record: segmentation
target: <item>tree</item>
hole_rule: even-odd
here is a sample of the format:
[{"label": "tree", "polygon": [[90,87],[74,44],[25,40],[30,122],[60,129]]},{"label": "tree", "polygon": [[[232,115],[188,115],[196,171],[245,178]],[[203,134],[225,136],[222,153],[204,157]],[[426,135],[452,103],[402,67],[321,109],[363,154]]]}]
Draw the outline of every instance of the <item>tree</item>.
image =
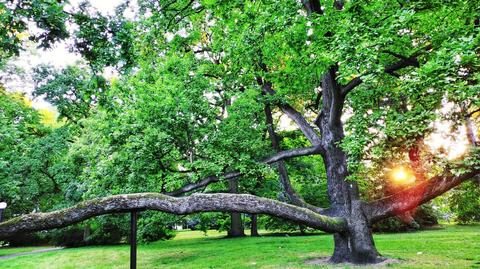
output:
[{"label": "tree", "polygon": [[12,206],[12,210],[8,211],[9,215],[17,215],[39,210],[52,209],[59,201],[62,181],[58,172],[61,168],[57,159],[61,158],[67,148],[65,140],[68,134],[65,129],[61,128],[55,130],[42,124],[42,115],[31,107],[27,98],[19,94],[11,94],[0,88],[0,120],[1,124],[0,133],[1,140],[0,147],[0,166],[1,179],[0,184],[5,187],[0,191],[1,198]]},{"label": "tree", "polygon": [[[0,19],[0,68],[4,65],[6,60],[10,57],[14,55],[18,56],[23,47],[24,40],[31,40],[37,42],[41,48],[49,48],[54,42],[68,37],[68,32],[65,24],[69,15],[63,11],[65,1],[42,0],[34,1],[21,1],[13,0],[11,1],[3,1],[0,5],[0,10],[1,14]],[[29,22],[33,22],[39,31],[27,33]]]},{"label": "tree", "polygon": [[[362,196],[363,176],[368,167],[365,159],[381,160],[388,152],[396,152],[396,158],[406,157],[420,137],[425,137],[433,131],[429,124],[436,120],[443,99],[458,106],[463,102],[471,103],[470,111],[479,107],[478,6],[472,1],[325,1],[216,1],[161,2],[155,1],[139,1],[141,12],[133,40],[137,49],[136,71],[125,75],[111,92],[108,111],[99,111],[100,116],[116,115],[115,120],[129,124],[118,124],[105,120],[101,124],[129,130],[129,132],[113,132],[110,139],[152,157],[152,166],[139,157],[142,166],[148,167],[164,164],[164,170],[173,170],[176,174],[158,180],[163,188],[154,193],[121,194],[89,200],[64,210],[20,216],[0,224],[0,239],[19,233],[66,226],[98,215],[142,209],[149,209],[178,214],[213,211],[271,215],[333,233],[335,247],[331,262],[375,263],[383,260],[375,247],[370,227],[377,221],[408,212],[455,187],[480,173],[479,149],[474,145],[464,158],[455,162],[433,160],[432,170],[421,180],[377,200],[365,201]],[[320,155],[326,173],[329,208],[321,208],[308,203],[298,195],[289,181],[287,159],[312,155]],[[194,194],[183,197],[172,197],[209,188],[215,183],[233,179],[252,180],[273,172],[267,167],[275,163],[288,203],[246,194]],[[285,115],[294,123],[310,145],[296,148],[280,148],[273,117],[277,112]],[[123,161],[131,180],[150,178],[154,184],[157,174],[148,174],[138,168],[136,161]],[[112,165],[108,158],[128,160],[131,155],[104,154],[105,165]],[[117,174],[108,173],[112,179],[123,182],[124,170],[111,169]],[[143,136],[155,147],[143,148]],[[263,138],[268,132],[270,144]]]},{"label": "tree", "polygon": [[68,66],[61,70],[56,70],[53,67],[44,65],[37,66],[34,71],[34,78],[35,88],[33,94],[36,97],[44,95],[46,100],[56,107],[59,113],[59,118],[65,118],[72,123],[76,123],[81,119],[88,117],[91,108],[103,101],[102,97],[104,92],[108,89],[108,84],[103,77],[96,75],[86,67],[77,62],[77,66]]}]

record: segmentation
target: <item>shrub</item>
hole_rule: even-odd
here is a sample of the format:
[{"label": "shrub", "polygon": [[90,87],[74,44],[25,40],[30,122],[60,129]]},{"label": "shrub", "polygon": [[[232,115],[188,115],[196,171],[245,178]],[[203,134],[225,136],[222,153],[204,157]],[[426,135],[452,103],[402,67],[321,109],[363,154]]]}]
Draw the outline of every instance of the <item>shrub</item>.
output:
[{"label": "shrub", "polygon": [[50,243],[57,246],[72,247],[77,247],[86,245],[86,241],[84,239],[84,230],[82,226],[70,226],[65,228],[54,230],[49,232],[48,236],[50,239]]},{"label": "shrub", "polygon": [[451,210],[455,213],[455,220],[462,224],[466,224],[480,221],[480,187],[474,182],[469,181],[463,184],[458,188],[454,191],[449,200]]},{"label": "shrub", "polygon": [[400,218],[396,217],[389,218],[379,222],[375,223],[372,227],[373,231],[378,232],[401,232],[419,230],[434,226],[438,224],[437,217],[433,209],[430,205],[423,205],[416,209],[413,217],[414,221],[411,223],[407,223],[403,222]]},{"label": "shrub", "polygon": [[167,240],[172,238],[175,236],[175,232],[169,228],[169,224],[175,222],[176,218],[172,218],[172,216],[164,213],[158,212],[153,212],[143,212],[139,219],[138,236],[138,240],[143,243],[154,242],[160,240]]}]

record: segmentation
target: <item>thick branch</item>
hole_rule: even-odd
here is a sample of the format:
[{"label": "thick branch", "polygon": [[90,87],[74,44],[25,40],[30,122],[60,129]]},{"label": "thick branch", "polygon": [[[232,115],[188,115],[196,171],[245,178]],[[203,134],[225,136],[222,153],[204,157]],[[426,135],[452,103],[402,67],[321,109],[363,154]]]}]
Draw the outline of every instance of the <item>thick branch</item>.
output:
[{"label": "thick branch", "polygon": [[392,195],[388,197],[375,201],[365,205],[365,211],[367,215],[372,223],[377,221],[409,211],[424,203],[425,203],[455,187],[463,182],[480,174],[480,170],[474,170],[474,171],[458,176],[449,175],[447,176],[444,175],[438,176]]},{"label": "thick branch", "polygon": [[[477,147],[475,146],[479,145],[473,127],[473,123],[471,117],[474,114],[478,112],[480,112],[480,109],[477,110],[472,112],[466,115],[465,118],[465,124],[467,139],[472,147]],[[480,188],[480,175],[477,175],[476,177],[472,179]]]},{"label": "thick branch", "polygon": [[134,194],[119,195],[85,201],[73,207],[47,213],[34,213],[22,216],[0,223],[0,239],[4,239],[18,234],[63,227],[77,223],[96,216],[114,213],[119,213],[137,210],[154,210],[181,215],[202,212],[241,212],[253,214],[267,214],[299,223],[329,232],[336,232],[345,230],[345,220],[341,218],[334,218],[318,214],[310,210],[269,199],[243,194],[196,194],[186,197],[178,198],[156,193],[140,193]]},{"label": "thick branch", "polygon": [[465,117],[465,125],[467,136],[467,140],[468,140],[470,145],[475,147],[477,144],[477,139],[473,128],[474,124],[470,116],[466,116],[468,117]]},{"label": "thick branch", "polygon": [[338,65],[334,65],[323,75],[322,82],[322,87],[325,91],[324,98],[324,104],[323,109],[328,110],[328,120],[329,126],[341,126],[341,118],[345,100],[342,94],[340,85],[337,82],[337,77]]}]

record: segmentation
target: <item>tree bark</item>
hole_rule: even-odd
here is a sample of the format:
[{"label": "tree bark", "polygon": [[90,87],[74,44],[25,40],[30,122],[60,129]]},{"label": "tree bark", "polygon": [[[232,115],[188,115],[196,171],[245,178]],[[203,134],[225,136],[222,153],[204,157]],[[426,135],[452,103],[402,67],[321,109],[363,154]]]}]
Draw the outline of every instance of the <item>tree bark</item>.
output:
[{"label": "tree bark", "polygon": [[363,210],[363,204],[360,198],[357,183],[347,181],[348,172],[346,155],[339,145],[344,136],[343,126],[341,118],[344,101],[340,86],[336,80],[337,67],[333,66],[323,77],[322,81],[323,97],[323,108],[318,123],[320,129],[322,134],[322,143],[326,153],[322,155],[324,161],[327,175],[328,193],[331,206],[330,210],[334,215],[346,218],[348,223],[348,227],[346,231],[334,235],[334,253],[330,260],[332,263],[349,262],[361,264],[374,263],[384,260],[379,254],[375,247],[371,231],[367,217]]},{"label": "tree bark", "polygon": [[[230,223],[230,228],[228,231],[228,237],[241,237],[245,236],[244,231],[243,221],[242,218],[241,213],[233,212],[235,213],[230,213],[231,222]],[[229,188],[229,193],[233,194],[237,194],[238,192],[238,180],[235,178],[233,178],[228,180]]]},{"label": "tree bark", "polygon": [[33,213],[17,217],[0,223],[0,240],[24,233],[65,227],[96,216],[115,213],[126,213],[135,210],[155,210],[179,215],[183,215],[202,212],[243,212],[253,214],[265,214],[281,218],[329,232],[340,232],[346,230],[347,224],[344,218],[322,215],[308,209],[269,199],[246,194],[194,194],[187,197],[177,198],[157,193],[140,193],[132,194],[118,195],[85,201],[72,207],[47,213]]}]

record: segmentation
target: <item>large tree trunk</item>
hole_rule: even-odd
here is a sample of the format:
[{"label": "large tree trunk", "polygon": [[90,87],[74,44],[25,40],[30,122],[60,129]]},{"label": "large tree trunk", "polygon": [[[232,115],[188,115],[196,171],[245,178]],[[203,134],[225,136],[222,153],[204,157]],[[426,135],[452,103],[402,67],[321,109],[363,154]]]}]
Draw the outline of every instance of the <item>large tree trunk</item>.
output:
[{"label": "large tree trunk", "polygon": [[366,214],[363,211],[363,207],[356,182],[350,182],[346,181],[348,174],[346,155],[338,145],[344,137],[343,125],[340,118],[341,116],[344,102],[340,87],[336,81],[336,67],[332,67],[323,77],[322,81],[323,99],[323,111],[319,120],[317,123],[322,133],[322,143],[326,151],[323,155],[327,175],[328,193],[333,215],[345,217],[348,223],[348,227],[347,231],[335,234],[334,239],[335,246],[333,255],[330,261],[335,263],[348,262],[363,264],[370,263],[376,263],[383,260],[376,249],[373,240],[372,234]]},{"label": "large tree trunk", "polygon": [[[241,217],[241,213],[230,213],[231,217],[231,221],[230,228],[228,232],[228,237],[241,237],[245,236],[243,222]],[[233,179],[229,179],[228,184],[229,182],[229,192],[234,194],[238,193],[238,180],[235,178],[231,178]]]},{"label": "large tree trunk", "polygon": [[349,262],[359,264],[377,263],[385,260],[380,255],[376,249],[371,230],[368,224],[368,221],[362,209],[362,205],[360,201],[354,201],[351,207],[351,211],[348,220],[348,231],[341,233],[334,234],[334,245],[335,243],[334,253],[330,260],[331,262],[336,263]]}]

